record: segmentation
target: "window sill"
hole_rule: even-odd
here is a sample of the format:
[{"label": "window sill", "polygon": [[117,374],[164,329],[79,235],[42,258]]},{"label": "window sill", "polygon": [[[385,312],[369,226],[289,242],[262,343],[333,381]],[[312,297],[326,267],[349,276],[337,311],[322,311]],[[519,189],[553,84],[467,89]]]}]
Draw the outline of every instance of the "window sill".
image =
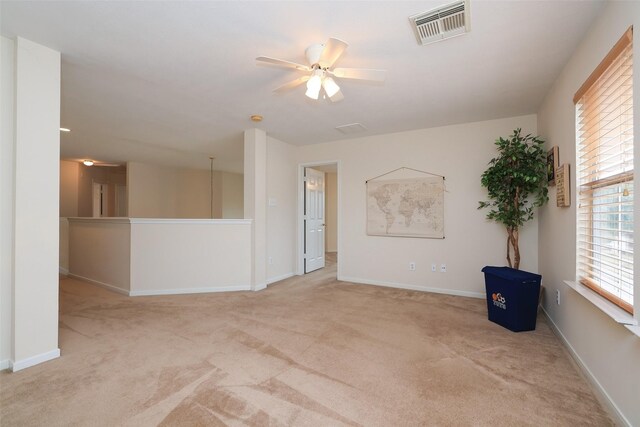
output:
[{"label": "window sill", "polygon": [[564,283],[586,299],[616,322],[626,326],[630,331],[639,336],[640,336],[640,327],[638,327],[638,320],[634,318],[634,316],[623,310],[614,304],[599,295],[587,287],[578,282],[565,280]]}]

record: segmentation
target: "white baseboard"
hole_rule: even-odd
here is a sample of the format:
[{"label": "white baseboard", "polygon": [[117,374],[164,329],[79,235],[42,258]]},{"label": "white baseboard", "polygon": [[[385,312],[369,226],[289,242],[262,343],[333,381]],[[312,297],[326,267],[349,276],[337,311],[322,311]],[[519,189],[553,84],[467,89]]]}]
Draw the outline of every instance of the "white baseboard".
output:
[{"label": "white baseboard", "polygon": [[0,371],[5,370],[10,368],[10,362],[7,358],[6,360],[0,360]]},{"label": "white baseboard", "polygon": [[80,280],[85,281],[92,284],[106,289],[112,291],[125,295],[129,296],[130,292],[117,286],[105,283],[92,279],[71,273],[68,273],[68,277]]},{"label": "white baseboard", "polygon": [[223,292],[244,291],[252,290],[249,285],[234,285],[236,286],[212,287],[195,288],[175,289],[146,290],[133,290],[129,292],[129,296],[147,296],[170,295],[205,293]]},{"label": "white baseboard", "polygon": [[23,369],[28,368],[41,363],[60,357],[60,349],[57,348],[48,352],[44,353],[21,360],[14,362],[10,363],[10,367],[13,372],[16,372]]},{"label": "white baseboard", "polygon": [[263,290],[267,288],[267,282],[263,282],[265,283],[256,284],[254,288],[253,287],[253,291],[259,291]]},{"label": "white baseboard", "polygon": [[59,274],[66,276],[70,275],[69,274],[69,270],[61,266],[59,266]]},{"label": "white baseboard", "polygon": [[419,291],[466,297],[479,298],[484,299],[487,295],[484,293],[456,290],[454,289],[436,288],[414,285],[392,282],[381,281],[365,279],[353,277],[341,276],[337,280],[355,283],[371,285],[388,287],[409,290]]},{"label": "white baseboard", "polygon": [[593,389],[601,403],[608,408],[609,412],[615,419],[616,425],[627,426],[631,427],[631,423],[626,418],[604,388],[593,374],[567,339],[557,326],[545,309],[541,307],[543,312],[546,317],[553,332],[561,341],[568,350],[570,354],[580,369],[591,384]]},{"label": "white baseboard", "polygon": [[294,273],[292,272],[277,276],[270,279],[267,279],[266,285],[268,286],[268,285],[284,280],[294,276]]}]

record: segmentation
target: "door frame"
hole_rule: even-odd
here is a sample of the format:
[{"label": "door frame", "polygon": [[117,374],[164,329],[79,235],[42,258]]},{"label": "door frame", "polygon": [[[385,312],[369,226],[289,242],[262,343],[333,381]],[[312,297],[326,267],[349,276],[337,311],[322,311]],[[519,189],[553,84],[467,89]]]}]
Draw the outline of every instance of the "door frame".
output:
[{"label": "door frame", "polygon": [[341,194],[342,178],[342,169],[340,160],[325,161],[302,163],[298,164],[298,180],[296,223],[296,275],[304,275],[304,235],[305,231],[304,226],[304,200],[305,194],[304,177],[304,169],[308,167],[316,167],[336,164],[337,170],[337,251],[337,278],[339,281],[341,277],[342,240],[341,236],[342,224]]}]

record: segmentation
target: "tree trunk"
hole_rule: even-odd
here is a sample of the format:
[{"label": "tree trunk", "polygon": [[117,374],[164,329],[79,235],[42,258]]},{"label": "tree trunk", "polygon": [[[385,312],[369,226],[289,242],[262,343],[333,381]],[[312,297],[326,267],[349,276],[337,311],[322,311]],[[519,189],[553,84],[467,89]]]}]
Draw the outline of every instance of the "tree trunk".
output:
[{"label": "tree trunk", "polygon": [[[516,228],[508,228],[507,247],[507,259],[509,267],[519,269],[520,262],[519,241],[519,230]],[[513,264],[510,255],[510,250],[512,246],[514,254]]]},{"label": "tree trunk", "polygon": [[511,267],[512,267],[512,263],[510,255],[510,245],[511,233],[509,229],[507,229],[508,233],[507,240],[507,256],[508,266]]}]

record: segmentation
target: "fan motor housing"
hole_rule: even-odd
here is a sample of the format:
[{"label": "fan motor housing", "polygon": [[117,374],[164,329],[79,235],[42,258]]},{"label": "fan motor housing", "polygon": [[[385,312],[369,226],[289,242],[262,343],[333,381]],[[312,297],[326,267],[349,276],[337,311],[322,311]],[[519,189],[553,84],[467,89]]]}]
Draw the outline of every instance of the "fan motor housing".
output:
[{"label": "fan motor housing", "polygon": [[324,44],[311,44],[305,51],[305,53],[308,63],[312,66],[319,63],[323,50],[325,46]]}]

